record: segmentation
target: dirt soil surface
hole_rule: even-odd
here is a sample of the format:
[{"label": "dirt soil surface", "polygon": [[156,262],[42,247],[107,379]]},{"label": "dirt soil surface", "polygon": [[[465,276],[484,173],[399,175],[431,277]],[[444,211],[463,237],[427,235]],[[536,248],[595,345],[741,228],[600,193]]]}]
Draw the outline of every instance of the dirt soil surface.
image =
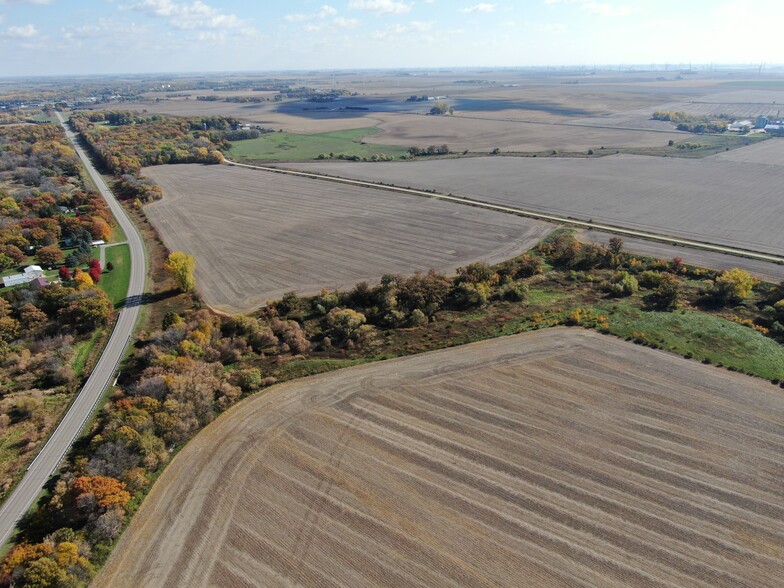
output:
[{"label": "dirt soil surface", "polygon": [[713,156],[715,159],[736,162],[740,162],[756,164],[766,164],[780,167],[784,167],[784,138],[776,138],[776,139],[765,141],[760,143]]},{"label": "dirt soil surface", "polygon": [[781,188],[784,183],[784,166],[775,166],[708,157],[700,160],[626,155],[590,159],[497,157],[382,163],[329,162],[285,165],[293,168],[414,188],[429,189],[501,204],[611,224],[617,226],[777,254],[784,252],[784,233],[781,229],[784,207]]},{"label": "dirt soil surface", "polygon": [[183,164],[145,168],[144,173],[162,186],[165,198],[144,208],[169,250],[180,250],[195,255],[197,286],[209,306],[228,312],[249,312],[287,292],[312,295],[324,288],[349,288],[361,281],[377,281],[386,273],[409,274],[431,268],[450,273],[458,267],[474,261],[500,262],[529,250],[555,226],[521,217],[413,196],[403,196],[389,192],[242,168]]},{"label": "dirt soil surface", "polygon": [[559,586],[731,588],[780,586],[784,568],[784,394],[771,384],[585,330],[559,328],[489,341],[336,372],[277,386],[237,405],[204,430],[179,453],[156,484],[95,583],[95,587],[294,586]]}]

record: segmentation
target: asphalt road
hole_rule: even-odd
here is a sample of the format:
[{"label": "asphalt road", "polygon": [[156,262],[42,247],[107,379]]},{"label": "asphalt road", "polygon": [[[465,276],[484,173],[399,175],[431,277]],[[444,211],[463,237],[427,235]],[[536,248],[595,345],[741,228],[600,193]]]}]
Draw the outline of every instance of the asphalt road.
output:
[{"label": "asphalt road", "polygon": [[[58,468],[62,460],[95,408],[103,393],[115,376],[116,370],[135,327],[146,282],[146,260],[143,242],[136,228],[77,142],[73,133],[65,126],[67,136],[72,143],[98,189],[109,205],[117,221],[127,236],[131,254],[131,272],[126,304],[120,311],[112,334],[92,373],[49,440],[27,470],[26,474],[0,508],[0,545],[4,544],[13,532],[17,521],[30,507],[40,494],[45,483]],[[58,118],[63,125],[62,117],[57,113]]]}]

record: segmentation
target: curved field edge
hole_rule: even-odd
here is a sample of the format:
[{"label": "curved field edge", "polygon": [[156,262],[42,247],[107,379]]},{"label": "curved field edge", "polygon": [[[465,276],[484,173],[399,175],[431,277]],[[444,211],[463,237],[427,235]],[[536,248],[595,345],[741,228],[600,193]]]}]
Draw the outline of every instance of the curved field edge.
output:
[{"label": "curved field edge", "polygon": [[156,484],[94,585],[242,585],[265,578],[270,582],[360,584],[407,584],[518,585],[523,578],[537,577],[543,586],[601,581],[605,585],[730,586],[761,583],[782,573],[781,528],[775,522],[784,505],[780,484],[764,471],[782,466],[780,453],[771,448],[783,438],[784,397],[764,383],[583,330],[551,329],[351,369],[279,385],[232,408],[203,430],[178,454]]}]

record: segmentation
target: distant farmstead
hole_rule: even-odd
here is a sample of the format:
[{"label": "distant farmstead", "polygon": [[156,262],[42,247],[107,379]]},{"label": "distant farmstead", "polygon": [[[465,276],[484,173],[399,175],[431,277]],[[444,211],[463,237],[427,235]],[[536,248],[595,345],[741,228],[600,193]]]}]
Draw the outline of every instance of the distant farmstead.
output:
[{"label": "distant farmstead", "polygon": [[44,277],[44,271],[40,266],[34,265],[24,268],[24,273],[7,276],[3,278],[3,283],[4,287],[9,287],[29,283],[38,278]]}]

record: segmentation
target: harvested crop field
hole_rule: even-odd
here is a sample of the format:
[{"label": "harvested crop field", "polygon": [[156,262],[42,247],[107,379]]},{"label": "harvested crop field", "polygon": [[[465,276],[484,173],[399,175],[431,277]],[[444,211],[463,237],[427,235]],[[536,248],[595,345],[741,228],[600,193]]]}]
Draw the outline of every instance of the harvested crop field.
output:
[{"label": "harvested crop field", "polygon": [[784,139],[777,138],[717,155],[715,157],[720,160],[758,164],[763,164],[780,166],[784,166]]},{"label": "harvested crop field", "polygon": [[111,587],[180,586],[516,586],[773,587],[784,575],[784,395],[768,383],[583,330],[561,328],[514,336],[345,370],[277,386],[234,407],[192,440],[161,476],[94,585]]},{"label": "harvested crop field", "polygon": [[593,159],[496,157],[388,163],[363,163],[331,162],[290,165],[298,169],[461,195],[500,204],[553,213],[625,227],[778,254],[784,253],[784,232],[780,229],[784,211],[781,187],[784,183],[784,167],[714,158],[688,159],[621,155]]},{"label": "harvested crop field", "polygon": [[591,148],[596,150],[603,146],[607,148],[622,147],[654,147],[667,145],[668,140],[680,141],[684,139],[684,133],[565,125],[521,121],[519,113],[504,111],[494,116],[508,115],[513,120],[498,120],[459,113],[454,116],[441,117],[408,115],[391,118],[376,125],[383,130],[372,139],[381,143],[405,146],[423,146],[446,143],[453,151],[490,151],[496,147],[504,151],[535,152],[549,150],[568,151],[586,151]]},{"label": "harvested crop field", "polygon": [[185,164],[146,168],[143,172],[161,185],[165,197],[144,209],[170,250],[181,250],[195,255],[197,285],[207,303],[220,310],[248,312],[289,291],[314,295],[324,288],[347,288],[362,280],[377,281],[384,273],[410,273],[432,269],[449,272],[472,261],[499,262],[529,250],[552,229],[552,225],[510,215],[384,191],[234,167],[189,165]]}]

